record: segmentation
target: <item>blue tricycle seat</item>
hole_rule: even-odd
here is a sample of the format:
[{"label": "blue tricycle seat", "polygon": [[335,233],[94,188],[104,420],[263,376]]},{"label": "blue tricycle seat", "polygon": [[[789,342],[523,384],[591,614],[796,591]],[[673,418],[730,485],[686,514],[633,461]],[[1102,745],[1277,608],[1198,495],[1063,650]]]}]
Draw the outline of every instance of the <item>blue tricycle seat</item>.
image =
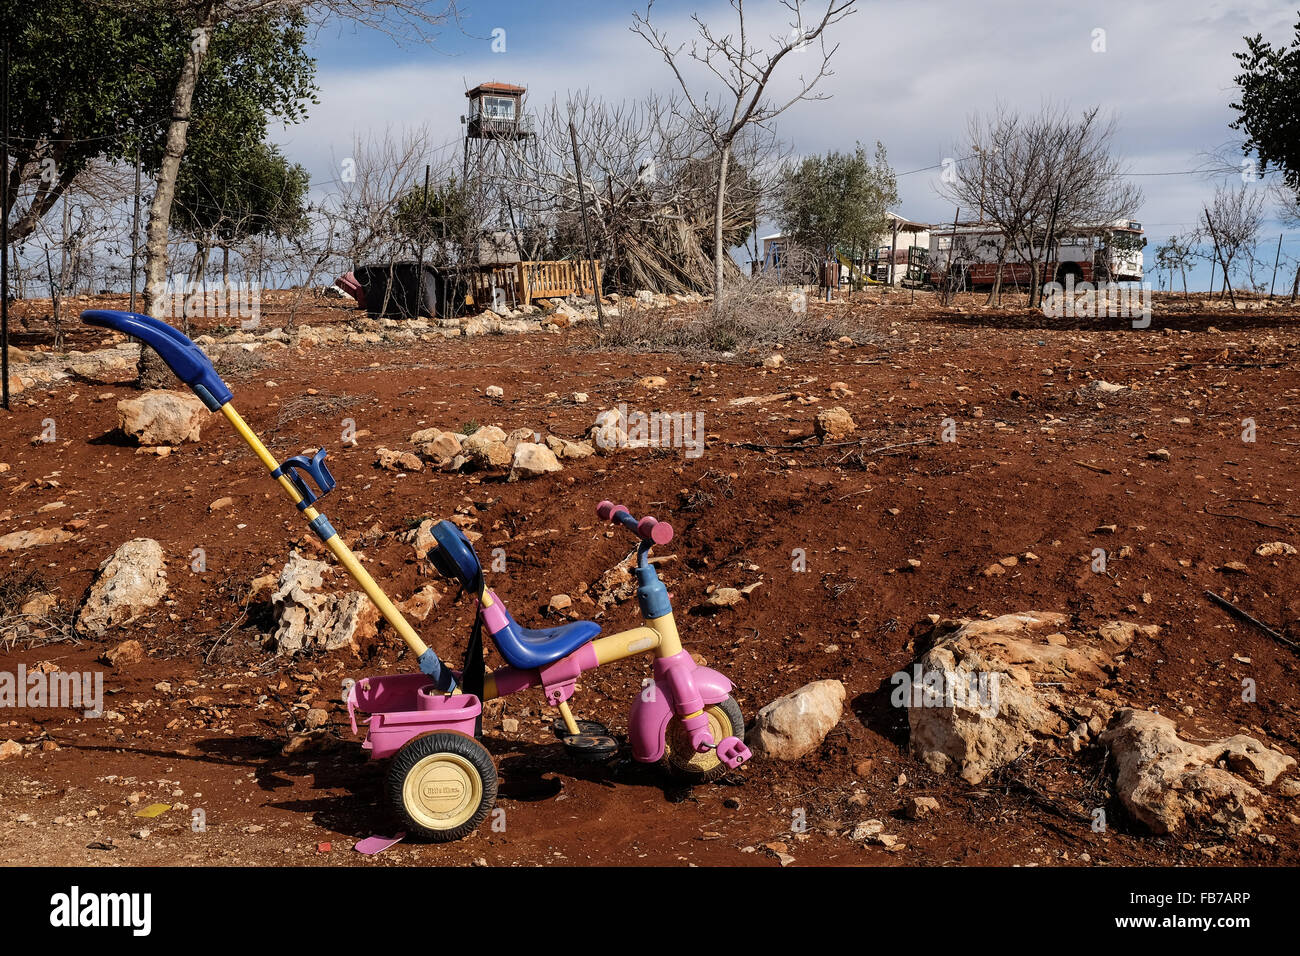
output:
[{"label": "blue tricycle seat", "polygon": [[[590,641],[600,633],[600,625],[590,621],[575,621],[549,628],[531,629],[520,626],[497,596],[508,624],[495,633],[490,633],[494,644],[510,666],[526,670],[542,668],[566,656]],[[432,534],[438,545],[428,553],[434,565],[445,576],[459,580],[466,589],[476,594],[482,578],[481,564],[471,544],[460,528],[444,519],[433,526]]]}]

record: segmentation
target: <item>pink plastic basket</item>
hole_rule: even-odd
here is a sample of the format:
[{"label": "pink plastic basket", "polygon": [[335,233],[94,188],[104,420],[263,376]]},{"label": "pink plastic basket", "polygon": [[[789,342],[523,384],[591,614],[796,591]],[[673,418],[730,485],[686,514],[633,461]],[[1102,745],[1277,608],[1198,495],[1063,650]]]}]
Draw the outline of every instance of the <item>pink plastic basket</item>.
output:
[{"label": "pink plastic basket", "polygon": [[394,754],[413,738],[433,731],[453,731],[473,736],[476,721],[483,708],[478,696],[466,694],[447,696],[433,688],[425,674],[410,674],[362,678],[350,688],[346,702],[353,732],[358,733],[357,711],[370,715],[360,721],[368,729],[362,748],[369,751],[371,759],[382,759]]}]

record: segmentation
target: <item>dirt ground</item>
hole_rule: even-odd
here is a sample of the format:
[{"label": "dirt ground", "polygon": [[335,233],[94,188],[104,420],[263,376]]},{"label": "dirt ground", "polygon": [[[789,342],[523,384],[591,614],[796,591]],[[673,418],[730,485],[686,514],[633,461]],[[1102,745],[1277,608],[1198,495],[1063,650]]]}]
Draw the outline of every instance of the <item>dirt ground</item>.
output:
[{"label": "dirt ground", "polygon": [[[755,762],[715,785],[684,791],[626,757],[597,768],[572,762],[554,740],[538,691],[505,701],[518,732],[490,731],[486,741],[500,768],[504,832],[486,826],[456,845],[401,844],[372,859],[351,851],[356,839],[393,830],[383,792],[384,766],[365,761],[339,698],[342,678],[415,669],[391,633],[365,661],[346,651],[295,661],[270,655],[268,592],[248,602],[252,579],[279,572],[293,546],[319,557],[322,547],[220,416],[167,458],[141,454],[114,433],[116,404],[132,387],[76,384],[19,394],[0,428],[0,531],[75,525],[73,541],[0,555],[3,580],[53,589],[70,619],[104,558],[130,537],[155,537],[168,555],[168,601],[105,640],[23,638],[0,646],[0,670],[49,661],[64,670],[104,669],[108,716],[90,720],[66,710],[0,711],[0,740],[42,745],[0,762],[0,861],[12,864],[489,864],[778,864],[778,852],[805,864],[1297,864],[1300,829],[1277,810],[1263,829],[1275,839],[1153,838],[1126,821],[1101,750],[1068,758],[1036,750],[978,788],[934,774],[906,751],[906,715],[888,705],[889,675],[912,664],[916,627],[931,615],[976,617],[1030,609],[1067,611],[1085,625],[1117,618],[1162,626],[1130,647],[1115,685],[1124,702],[1174,716],[1184,737],[1200,740],[1243,731],[1300,756],[1300,693],[1296,652],[1214,607],[1202,594],[1209,588],[1300,641],[1300,557],[1256,557],[1261,542],[1300,542],[1300,308],[1225,310],[1218,302],[1161,300],[1149,330],[1118,320],[1049,320],[1027,309],[983,310],[973,295],[950,308],[875,293],[830,306],[854,344],[786,346],[779,369],[760,367],[770,349],[717,360],[602,350],[586,326],[551,335],[492,335],[412,346],[339,346],[278,352],[232,379],[236,406],[280,458],[325,446],[339,487],[321,505],[389,593],[403,599],[431,580],[447,595],[419,629],[444,658],[459,662],[473,610],[398,538],[422,518],[473,515],[480,556],[503,547],[508,568],[489,580],[525,625],[543,621],[551,594],[570,593],[579,616],[597,611],[579,599],[632,545],[594,520],[595,503],[606,497],[674,524],[663,566],[686,645],[732,679],[745,716],[814,678],[841,679],[850,704],[819,752],[795,763]],[[601,408],[702,412],[708,445],[698,458],[676,449],[633,450],[566,463],[565,471],[526,482],[432,471],[401,475],[374,467],[377,446],[408,450],[412,431],[479,421],[579,438]],[[634,658],[586,676],[573,709],[620,732],[650,660]],[[837,404],[852,413],[862,445],[807,442],[817,411]],[[47,302],[17,303],[14,343],[25,350],[48,340]],[[310,706],[329,710],[331,736],[325,747],[282,753]],[[886,821],[903,850],[850,841],[844,831],[868,817]],[[95,663],[104,650],[131,636],[143,642],[148,660],[118,669]],[[708,587],[760,584],[740,606],[700,614]],[[608,633],[635,624],[634,601],[595,615]],[[941,810],[916,822],[899,809],[909,795],[936,796]],[[300,322],[348,321],[355,313],[314,304]],[[1023,558],[999,577],[980,572],[1012,554]],[[1109,397],[1086,387],[1094,378],[1128,387]],[[106,335],[76,329],[70,342],[81,349]],[[1112,825],[1093,833],[1090,812],[1105,806]],[[1091,569],[1095,547],[1112,555],[1106,574]],[[342,443],[343,418],[354,420],[359,444]],[[1242,703],[1242,679],[1256,681],[1258,701]],[[205,550],[207,571],[189,569],[193,548]],[[135,814],[154,802],[171,808],[149,820]],[[204,810],[206,831],[191,829],[193,810]],[[209,503],[225,495],[235,506],[209,513]],[[59,440],[37,440],[51,417]],[[733,398],[794,394],[735,406]],[[1255,420],[1255,441],[1243,441],[1244,419]]]}]

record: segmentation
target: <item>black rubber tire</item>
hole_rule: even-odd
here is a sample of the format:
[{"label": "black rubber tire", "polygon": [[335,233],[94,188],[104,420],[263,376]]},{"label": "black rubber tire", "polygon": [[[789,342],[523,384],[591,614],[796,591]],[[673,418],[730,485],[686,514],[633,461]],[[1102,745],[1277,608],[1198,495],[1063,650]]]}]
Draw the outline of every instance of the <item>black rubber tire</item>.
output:
[{"label": "black rubber tire", "polygon": [[[496,801],[498,780],[495,766],[489,753],[475,738],[462,733],[446,731],[427,734],[410,741],[393,757],[388,771],[387,786],[390,802],[410,835],[432,842],[454,842],[473,832],[489,814]],[[408,811],[404,797],[407,778],[420,762],[440,754],[450,755],[452,761],[463,771],[466,763],[476,772],[482,794],[472,813],[454,825],[444,828],[427,826]]]},{"label": "black rubber tire", "polygon": [[[673,777],[681,781],[696,784],[713,782],[730,772],[730,768],[715,757],[712,766],[700,766],[699,755],[691,754],[674,754],[671,746],[676,727],[680,727],[680,718],[674,715],[669,722],[665,737],[665,753],[660,765]],[[716,704],[706,706],[705,710],[714,709],[724,715],[729,727],[724,727],[715,743],[728,736],[734,736],[744,740],[744,718],[741,709],[732,697],[728,696]]]}]

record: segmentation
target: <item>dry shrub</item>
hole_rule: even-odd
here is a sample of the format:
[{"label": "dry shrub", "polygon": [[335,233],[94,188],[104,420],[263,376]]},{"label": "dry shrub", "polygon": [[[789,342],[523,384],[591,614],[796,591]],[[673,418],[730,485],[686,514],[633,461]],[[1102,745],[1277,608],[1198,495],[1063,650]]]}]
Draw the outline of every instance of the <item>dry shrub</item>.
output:
[{"label": "dry shrub", "polygon": [[844,334],[842,320],[819,310],[809,308],[816,293],[779,283],[775,278],[759,277],[741,279],[725,285],[722,295],[704,309],[688,315],[664,313],[653,309],[621,309],[620,314],[609,318],[599,344],[603,348],[615,347],[630,351],[672,351],[687,354],[726,354],[779,344],[818,342]]},{"label": "dry shrub", "polygon": [[20,608],[30,598],[43,593],[55,593],[37,572],[11,570],[0,576],[0,648],[10,652],[20,642],[32,648],[69,639],[72,635],[72,611],[61,602],[45,614],[24,614]]}]

